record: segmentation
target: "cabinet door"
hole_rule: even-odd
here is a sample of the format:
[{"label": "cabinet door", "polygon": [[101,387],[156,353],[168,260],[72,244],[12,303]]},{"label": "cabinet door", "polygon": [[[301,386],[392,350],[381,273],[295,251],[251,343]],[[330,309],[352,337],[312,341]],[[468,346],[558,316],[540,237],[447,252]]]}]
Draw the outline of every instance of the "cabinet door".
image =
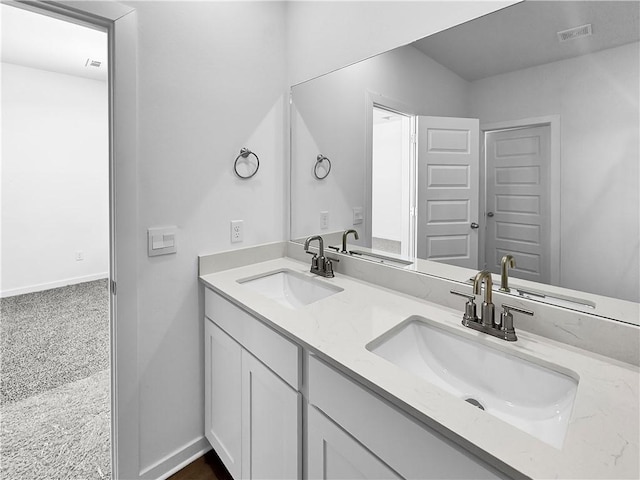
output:
[{"label": "cabinet door", "polygon": [[301,444],[300,439],[301,395],[244,349],[242,355],[242,412],[243,416],[242,433],[242,479],[292,479],[301,478]]},{"label": "cabinet door", "polygon": [[241,400],[242,396],[241,373],[241,360],[242,350],[241,346],[222,330],[210,321],[205,319],[205,435],[231,475],[236,479],[241,479]]},{"label": "cabinet door", "polygon": [[310,406],[308,410],[308,480],[322,479],[327,480],[384,479],[398,479],[403,478],[361,444],[335,424],[318,410]]}]

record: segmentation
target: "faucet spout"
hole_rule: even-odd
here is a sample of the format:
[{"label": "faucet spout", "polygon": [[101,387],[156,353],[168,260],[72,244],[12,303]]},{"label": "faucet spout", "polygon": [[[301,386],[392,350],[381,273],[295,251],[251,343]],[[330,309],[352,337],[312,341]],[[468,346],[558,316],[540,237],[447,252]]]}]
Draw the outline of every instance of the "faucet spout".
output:
[{"label": "faucet spout", "polygon": [[510,292],[510,288],[508,286],[508,268],[514,268],[516,265],[514,257],[509,254],[502,257],[501,262],[501,286],[499,290],[503,292]]},{"label": "faucet spout", "polygon": [[347,250],[347,236],[352,233],[354,234],[354,237],[357,241],[359,238],[358,232],[354,229],[347,229],[349,230],[345,230],[342,236],[342,248],[341,253],[348,253]]},{"label": "faucet spout", "polygon": [[324,257],[324,244],[322,237],[319,235],[314,235],[316,236],[312,236],[308,237],[305,241],[304,246],[305,251],[308,251],[309,247],[311,241],[317,240],[319,244],[319,257]]},{"label": "faucet spout", "polygon": [[473,291],[475,295],[479,295],[481,292],[481,288],[483,281],[485,285],[484,300],[481,307],[482,316],[480,318],[482,325],[488,328],[493,327],[495,323],[495,307],[492,301],[492,291],[493,283],[491,274],[488,270],[483,270],[474,276],[473,285]]},{"label": "faucet spout", "polygon": [[481,287],[484,280],[485,286],[484,303],[492,303],[492,291],[493,283],[491,274],[488,270],[484,270],[476,274],[473,281],[473,291],[475,295],[481,294]]}]

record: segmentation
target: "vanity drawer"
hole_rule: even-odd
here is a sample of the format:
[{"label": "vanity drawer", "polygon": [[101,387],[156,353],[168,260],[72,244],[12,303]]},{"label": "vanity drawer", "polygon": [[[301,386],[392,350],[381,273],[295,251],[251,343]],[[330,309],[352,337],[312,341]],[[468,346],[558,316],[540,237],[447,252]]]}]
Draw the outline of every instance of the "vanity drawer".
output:
[{"label": "vanity drawer", "polygon": [[208,288],[205,288],[205,316],[212,321],[296,390],[299,390],[301,383],[301,370],[300,366],[301,352],[300,347],[232,303]]}]

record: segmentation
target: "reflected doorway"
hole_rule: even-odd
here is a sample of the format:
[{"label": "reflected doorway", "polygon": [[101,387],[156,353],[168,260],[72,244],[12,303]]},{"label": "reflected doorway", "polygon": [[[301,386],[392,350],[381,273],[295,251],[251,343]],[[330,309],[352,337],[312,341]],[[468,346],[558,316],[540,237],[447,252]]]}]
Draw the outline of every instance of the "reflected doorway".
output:
[{"label": "reflected doorway", "polygon": [[551,247],[550,176],[550,125],[534,125],[518,128],[485,132],[486,203],[486,238],[485,249],[486,268],[496,274],[500,273],[501,257],[511,253],[517,262],[512,274],[515,277],[547,284],[551,283]]},{"label": "reflected doorway", "polygon": [[372,188],[371,245],[373,249],[404,256],[413,256],[414,243],[414,205],[413,196],[414,174],[412,141],[414,120],[412,116],[385,107],[381,105],[373,104],[372,147]]}]

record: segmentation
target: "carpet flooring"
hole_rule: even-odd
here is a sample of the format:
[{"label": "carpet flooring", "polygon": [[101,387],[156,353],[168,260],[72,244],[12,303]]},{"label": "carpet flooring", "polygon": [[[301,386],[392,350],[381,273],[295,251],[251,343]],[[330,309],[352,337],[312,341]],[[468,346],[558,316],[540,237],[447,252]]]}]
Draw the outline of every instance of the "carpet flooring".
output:
[{"label": "carpet flooring", "polygon": [[0,359],[1,363],[0,394],[0,404],[22,400],[31,396],[86,377],[109,368],[109,299],[106,279],[0,299]]},{"label": "carpet flooring", "polygon": [[0,299],[0,477],[7,480],[64,479],[110,479],[110,449],[109,298],[107,279]]},{"label": "carpet flooring", "polygon": [[16,402],[2,406],[0,426],[0,478],[8,480],[23,480],[58,479],[72,480],[107,479],[111,478],[110,459],[110,399],[109,392],[110,380],[109,369],[85,378]]}]

